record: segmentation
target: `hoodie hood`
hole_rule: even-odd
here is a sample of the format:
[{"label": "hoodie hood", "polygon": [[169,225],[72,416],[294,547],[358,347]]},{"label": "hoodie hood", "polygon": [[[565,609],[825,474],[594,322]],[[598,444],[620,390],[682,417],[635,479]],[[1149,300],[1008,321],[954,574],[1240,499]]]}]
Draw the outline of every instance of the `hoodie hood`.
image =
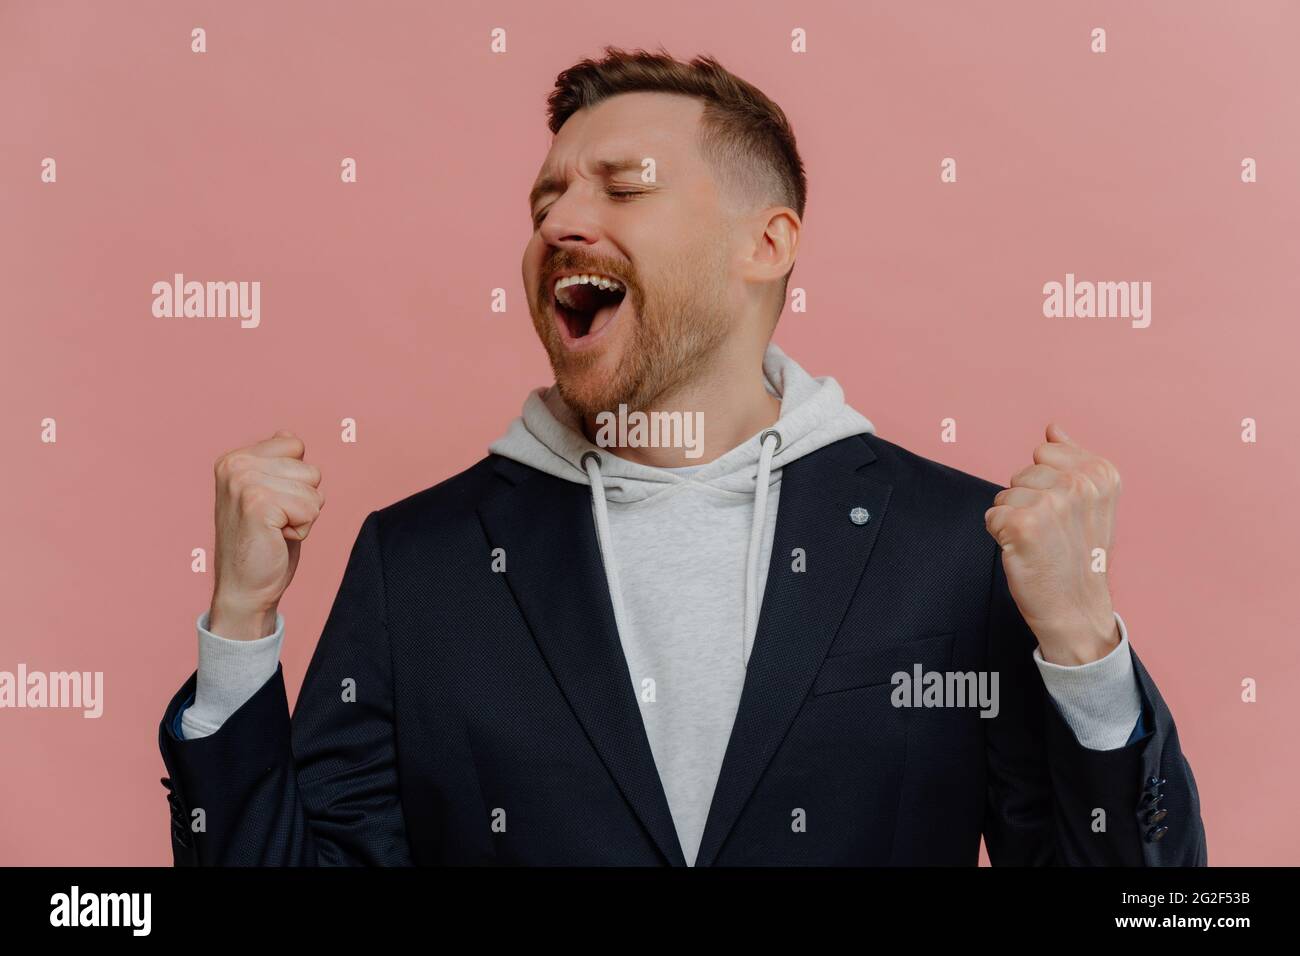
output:
[{"label": "hoodie hood", "polygon": [[[513,421],[505,434],[490,445],[488,451],[580,485],[592,483],[583,457],[596,452],[605,498],[612,502],[635,502],[667,489],[678,482],[693,480],[731,491],[753,493],[763,447],[758,434],[686,476],[671,469],[657,468],[626,460],[595,445],[584,436],[580,421],[553,386],[536,388],[526,397],[521,416]],[[767,391],[782,400],[778,422],[760,434],[778,433],[777,447],[770,457],[770,472],[778,472],[786,464],[850,435],[876,432],[873,423],[845,403],[841,386],[832,377],[812,377],[774,344],[769,344],[762,364]]]}]

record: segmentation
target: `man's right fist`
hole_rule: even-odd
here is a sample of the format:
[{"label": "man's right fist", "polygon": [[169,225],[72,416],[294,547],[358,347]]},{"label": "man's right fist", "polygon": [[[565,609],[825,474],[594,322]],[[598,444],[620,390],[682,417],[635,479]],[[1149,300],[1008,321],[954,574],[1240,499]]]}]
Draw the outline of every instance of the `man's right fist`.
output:
[{"label": "man's right fist", "polygon": [[274,632],[278,603],[295,574],[301,545],[323,508],[324,498],[318,487],[322,478],[318,467],[303,462],[304,442],[284,428],[266,440],[225,453],[215,462],[215,583],[207,630],[221,637],[238,640],[256,640]]}]

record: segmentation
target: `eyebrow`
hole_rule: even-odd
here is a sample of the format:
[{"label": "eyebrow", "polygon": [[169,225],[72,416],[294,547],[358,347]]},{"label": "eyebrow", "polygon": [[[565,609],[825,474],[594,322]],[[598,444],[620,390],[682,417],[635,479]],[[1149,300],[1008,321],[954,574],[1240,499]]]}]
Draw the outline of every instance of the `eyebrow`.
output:
[{"label": "eyebrow", "polygon": [[[595,165],[599,175],[604,178],[608,178],[615,174],[633,169],[638,170],[642,169],[642,160],[634,157],[625,157],[616,159],[605,159],[597,161]],[[538,199],[545,195],[561,192],[566,184],[561,177],[549,175],[536,183],[529,195],[529,206],[530,214],[534,209]]]}]

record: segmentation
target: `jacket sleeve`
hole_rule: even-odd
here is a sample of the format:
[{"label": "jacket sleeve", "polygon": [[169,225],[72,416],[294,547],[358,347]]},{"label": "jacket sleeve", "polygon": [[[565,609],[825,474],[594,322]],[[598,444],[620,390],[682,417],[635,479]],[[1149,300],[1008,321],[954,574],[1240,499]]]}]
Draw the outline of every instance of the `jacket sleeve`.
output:
[{"label": "jacket sleeve", "polygon": [[1083,747],[1047,690],[1032,656],[1038,642],[1010,595],[999,551],[995,548],[988,621],[989,669],[999,672],[1000,706],[998,715],[986,721],[987,797],[983,838],[993,865],[1070,865],[1205,866],[1208,860],[1196,782],[1181,749],[1173,717],[1146,669],[1129,646],[1142,705],[1137,729],[1124,746],[1103,751]]},{"label": "jacket sleeve", "polygon": [[281,667],[211,735],[187,740],[177,734],[177,715],[195,692],[197,671],[174,696],[159,725],[159,744],[168,775],[163,780],[171,807],[173,859],[176,865],[409,865],[411,861],[399,796],[393,714],[393,686],[377,513],[371,512],[363,522],[348,559],[343,579],[304,679],[291,719]]}]

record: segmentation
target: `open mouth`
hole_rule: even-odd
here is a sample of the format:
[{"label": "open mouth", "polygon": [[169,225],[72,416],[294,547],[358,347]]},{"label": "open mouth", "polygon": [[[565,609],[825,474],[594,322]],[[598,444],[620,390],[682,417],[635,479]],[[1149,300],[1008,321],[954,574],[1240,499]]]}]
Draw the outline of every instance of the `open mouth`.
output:
[{"label": "open mouth", "polygon": [[559,277],[553,285],[553,306],[561,329],[572,342],[594,337],[613,322],[626,295],[626,286],[617,279],[597,274],[579,274]]}]

